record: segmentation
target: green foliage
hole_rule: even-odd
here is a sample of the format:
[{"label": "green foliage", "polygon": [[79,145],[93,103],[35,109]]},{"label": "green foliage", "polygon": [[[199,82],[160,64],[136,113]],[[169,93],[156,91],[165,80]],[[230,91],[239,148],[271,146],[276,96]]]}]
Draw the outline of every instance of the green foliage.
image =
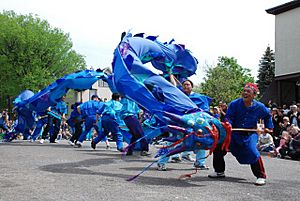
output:
[{"label": "green foliage", "polygon": [[236,59],[226,57],[222,56],[224,57],[219,57],[218,61],[217,66],[211,68],[211,67],[206,70],[206,77],[204,78],[204,82],[200,84],[197,88],[196,86],[195,91],[209,96],[214,99],[212,105],[217,105],[219,101],[223,101],[228,103],[235,99],[240,97],[244,84],[248,82],[254,82],[254,78],[250,75],[250,70],[246,68],[243,68],[238,64]]},{"label": "green foliage", "polygon": [[83,56],[71,49],[73,45],[68,34],[63,33],[60,29],[51,27],[47,21],[41,19],[36,16],[28,15],[17,15],[12,11],[3,11],[0,15],[0,79],[1,83],[0,92],[1,95],[0,100],[0,108],[5,107],[6,100],[8,97],[13,98],[25,89],[29,89],[35,92],[45,87],[57,79],[67,74],[78,70],[85,69],[86,65]]},{"label": "green foliage", "polygon": [[268,46],[260,61],[259,66],[258,74],[258,78],[257,82],[259,90],[260,90],[260,94],[263,95],[266,90],[272,82],[274,80],[275,74],[275,56],[273,50]]}]

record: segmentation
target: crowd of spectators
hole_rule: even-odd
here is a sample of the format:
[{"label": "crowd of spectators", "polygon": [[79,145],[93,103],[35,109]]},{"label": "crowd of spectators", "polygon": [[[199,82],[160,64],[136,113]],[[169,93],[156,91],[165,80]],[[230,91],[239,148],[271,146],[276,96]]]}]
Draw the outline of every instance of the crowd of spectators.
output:
[{"label": "crowd of spectators", "polygon": [[289,158],[293,159],[298,160],[300,159],[300,128],[299,130],[300,124],[300,103],[293,102],[289,107],[285,104],[281,107],[274,103],[268,105],[271,111],[272,115],[272,119],[274,126],[273,133],[271,134],[274,145],[273,144],[274,149],[269,148],[268,151],[274,152],[274,155],[281,158]]}]

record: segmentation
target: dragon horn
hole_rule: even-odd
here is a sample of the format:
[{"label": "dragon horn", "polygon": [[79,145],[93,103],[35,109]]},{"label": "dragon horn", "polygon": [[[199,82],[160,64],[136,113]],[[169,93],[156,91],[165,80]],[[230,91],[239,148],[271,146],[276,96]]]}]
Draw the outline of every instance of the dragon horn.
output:
[{"label": "dragon horn", "polygon": [[186,134],[188,134],[188,132],[185,128],[177,126],[171,125],[166,126],[168,127],[168,131],[173,132],[171,131],[176,131]]},{"label": "dragon horn", "polygon": [[186,151],[186,147],[184,146],[180,146],[170,151],[166,156],[167,157],[172,156],[172,155]]},{"label": "dragon horn", "polygon": [[184,124],[185,126],[186,122],[184,122],[180,116],[172,113],[166,112],[164,112],[163,115],[168,118],[172,121],[176,123]]}]

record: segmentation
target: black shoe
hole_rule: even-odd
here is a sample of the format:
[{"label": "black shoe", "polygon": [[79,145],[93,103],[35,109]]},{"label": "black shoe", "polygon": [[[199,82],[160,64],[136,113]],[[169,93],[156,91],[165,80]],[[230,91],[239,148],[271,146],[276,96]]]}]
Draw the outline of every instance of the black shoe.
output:
[{"label": "black shoe", "polygon": [[92,139],[91,143],[91,147],[95,150],[96,148],[96,144]]},{"label": "black shoe", "polygon": [[76,144],[78,143],[76,143],[74,147],[75,148],[81,148],[82,147],[81,143]]},{"label": "black shoe", "polygon": [[133,152],[132,151],[129,151],[125,154],[128,156],[134,155],[133,154]]}]

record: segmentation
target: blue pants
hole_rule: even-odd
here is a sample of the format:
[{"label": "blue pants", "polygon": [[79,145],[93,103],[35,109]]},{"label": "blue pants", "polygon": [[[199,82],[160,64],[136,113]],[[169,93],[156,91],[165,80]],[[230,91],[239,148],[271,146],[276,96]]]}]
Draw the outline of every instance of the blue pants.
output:
[{"label": "blue pants", "polygon": [[48,123],[48,118],[41,118],[43,119],[39,119],[37,123],[34,131],[32,135],[32,140],[33,140],[35,141],[38,137],[39,136],[44,125]]},{"label": "blue pants", "polygon": [[99,132],[101,135],[101,130],[99,128],[97,123],[96,122],[96,116],[94,115],[90,116],[88,116],[84,118],[85,124],[85,129],[80,136],[78,140],[78,142],[82,143],[86,138],[87,134],[91,131],[92,128],[94,128],[98,134],[99,136]]},{"label": "blue pants", "polygon": [[116,141],[117,149],[119,150],[123,150],[123,136],[120,131],[119,126],[119,125],[116,120],[116,119],[111,118],[109,115],[103,115],[102,118],[101,122],[102,122],[103,133],[97,131],[98,135],[94,140],[94,141],[96,144],[102,140],[106,136],[110,133],[116,137]]},{"label": "blue pants", "polygon": [[196,155],[196,162],[194,162],[198,165],[199,164],[200,166],[204,166],[206,161],[206,150],[200,149],[199,150],[195,150],[194,152]]}]

